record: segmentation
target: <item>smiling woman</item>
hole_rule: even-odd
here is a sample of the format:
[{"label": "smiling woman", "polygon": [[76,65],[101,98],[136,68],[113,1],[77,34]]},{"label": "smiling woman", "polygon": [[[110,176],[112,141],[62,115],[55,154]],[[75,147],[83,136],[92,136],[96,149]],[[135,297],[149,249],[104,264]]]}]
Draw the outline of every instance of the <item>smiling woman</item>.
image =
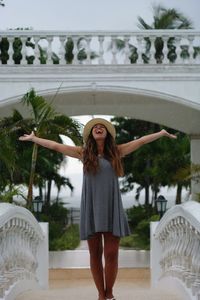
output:
[{"label": "smiling woman", "polygon": [[[115,141],[115,127],[108,121],[101,118],[94,118],[85,125],[83,133],[84,145],[81,147],[65,145],[35,136],[33,132],[20,137],[20,141],[30,141],[47,148],[63,153],[64,155],[76,158],[82,161],[84,171],[81,202],[80,221],[80,236],[82,240],[87,240],[90,254],[91,271],[99,294],[99,300],[111,299],[115,299],[113,295],[113,287],[116,279],[118,268],[118,254],[120,238],[130,234],[127,218],[123,209],[122,200],[119,187],[118,177],[122,175],[123,171],[121,160],[122,157],[138,149],[143,145],[154,141],[162,137],[177,138],[165,130],[150,134],[124,144],[117,145]],[[105,269],[103,268],[102,255],[104,247]]]}]

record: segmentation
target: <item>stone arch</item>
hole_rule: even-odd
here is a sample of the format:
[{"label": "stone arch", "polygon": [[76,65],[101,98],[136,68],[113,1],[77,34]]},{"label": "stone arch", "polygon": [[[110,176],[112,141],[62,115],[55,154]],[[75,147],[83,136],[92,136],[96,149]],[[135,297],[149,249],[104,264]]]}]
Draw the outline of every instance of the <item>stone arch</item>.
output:
[{"label": "stone arch", "polygon": [[[142,89],[126,87],[127,86],[101,85],[92,84],[85,86],[80,86],[62,87],[59,89],[51,89],[37,90],[37,93],[44,96],[48,101],[52,101],[57,110],[70,116],[87,115],[96,115],[94,114],[109,115],[126,116],[157,123],[179,130],[191,135],[199,134],[200,122],[200,105],[189,100],[172,95],[164,93]],[[1,116],[3,112],[7,115],[12,108],[16,108],[25,113],[25,108],[19,103],[23,95],[16,95],[18,96],[2,101],[1,104]]]}]

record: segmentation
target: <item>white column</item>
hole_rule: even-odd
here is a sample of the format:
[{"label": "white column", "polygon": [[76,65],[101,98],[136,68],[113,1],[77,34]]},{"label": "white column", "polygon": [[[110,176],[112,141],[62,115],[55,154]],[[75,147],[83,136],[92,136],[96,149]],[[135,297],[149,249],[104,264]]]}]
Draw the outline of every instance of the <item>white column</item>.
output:
[{"label": "white column", "polygon": [[[191,163],[196,165],[196,164],[200,165],[200,134],[198,135],[191,136]],[[199,199],[198,198],[197,194],[200,194],[200,182],[196,182],[195,180],[192,180],[191,183],[192,201],[193,200]]]},{"label": "white column", "polygon": [[44,235],[44,237],[43,241],[41,241],[38,247],[37,256],[38,263],[37,276],[39,283],[40,287],[44,288],[42,289],[47,289],[48,287],[48,282],[49,278],[48,274],[49,268],[49,243],[48,236],[49,230],[48,223],[43,222],[39,222],[40,225]]},{"label": "white column", "polygon": [[161,266],[159,262],[160,262],[161,256],[161,246],[159,240],[155,238],[155,233],[157,225],[158,227],[159,222],[151,222],[150,225],[151,250],[150,253],[150,260],[151,278],[151,286],[154,287],[156,286],[157,282],[161,275]]}]

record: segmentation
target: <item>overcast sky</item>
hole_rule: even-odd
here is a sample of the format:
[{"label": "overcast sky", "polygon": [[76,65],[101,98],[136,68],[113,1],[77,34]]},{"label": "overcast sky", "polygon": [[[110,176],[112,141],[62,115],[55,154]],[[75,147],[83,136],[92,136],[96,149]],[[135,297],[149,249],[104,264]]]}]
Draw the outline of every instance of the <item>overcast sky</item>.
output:
[{"label": "overcast sky", "polygon": [[36,30],[104,30],[137,30],[137,17],[140,16],[150,23],[152,22],[152,3],[162,4],[167,8],[176,8],[193,21],[195,29],[200,30],[200,0],[162,0],[158,1],[144,0],[83,0],[19,0],[4,0],[5,7],[0,7],[0,29],[3,30],[10,28],[25,27],[31,27]]}]

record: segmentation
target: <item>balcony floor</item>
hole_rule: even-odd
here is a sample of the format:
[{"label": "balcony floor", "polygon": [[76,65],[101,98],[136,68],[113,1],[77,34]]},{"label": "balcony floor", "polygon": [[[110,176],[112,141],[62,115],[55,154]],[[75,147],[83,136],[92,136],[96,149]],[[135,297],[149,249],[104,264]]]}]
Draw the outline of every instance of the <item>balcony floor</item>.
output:
[{"label": "balcony floor", "polygon": [[[15,300],[67,300],[93,300],[97,299],[97,295],[91,276],[89,269],[66,269],[64,270],[50,270],[49,279],[49,290],[43,290],[31,292],[26,292],[16,298]],[[167,293],[162,291],[158,289],[154,290],[150,289],[150,273],[149,269],[120,269],[119,271],[117,280],[115,286],[115,295],[117,300],[160,300],[162,297],[162,300],[181,300],[181,297],[173,293]]]}]

